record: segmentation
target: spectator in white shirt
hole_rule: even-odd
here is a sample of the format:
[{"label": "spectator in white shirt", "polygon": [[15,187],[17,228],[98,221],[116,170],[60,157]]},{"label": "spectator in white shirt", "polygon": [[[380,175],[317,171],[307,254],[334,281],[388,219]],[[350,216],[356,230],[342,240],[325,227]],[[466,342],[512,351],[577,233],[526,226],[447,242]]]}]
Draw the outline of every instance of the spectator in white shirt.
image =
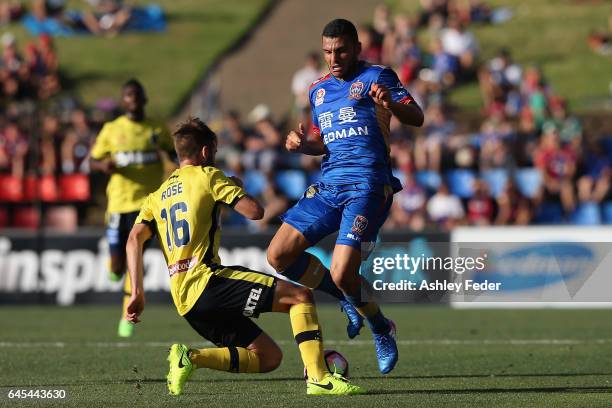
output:
[{"label": "spectator in white shirt", "polygon": [[465,212],[461,200],[456,196],[450,193],[445,183],[443,182],[436,193],[430,199],[427,204],[427,212],[430,219],[439,225],[443,229],[448,230],[462,221],[465,215]]},{"label": "spectator in white shirt", "polygon": [[321,77],[321,64],[319,54],[316,52],[311,52],[307,54],[305,65],[294,74],[291,87],[293,93],[295,98],[295,107],[299,110],[310,106],[309,101],[309,88],[312,83]]},{"label": "spectator in white shirt", "polygon": [[475,59],[478,53],[478,46],[476,38],[471,32],[465,31],[463,24],[455,17],[451,16],[448,20],[448,24],[447,28],[443,29],[440,35],[444,51],[458,59],[462,70],[470,70],[474,68]]}]

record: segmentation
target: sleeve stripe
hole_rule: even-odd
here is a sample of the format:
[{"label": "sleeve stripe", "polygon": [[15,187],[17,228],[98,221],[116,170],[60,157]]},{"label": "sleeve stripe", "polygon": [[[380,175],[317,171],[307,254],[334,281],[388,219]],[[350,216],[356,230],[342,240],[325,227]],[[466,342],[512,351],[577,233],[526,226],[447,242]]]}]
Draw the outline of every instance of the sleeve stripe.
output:
[{"label": "sleeve stripe", "polygon": [[241,192],[235,197],[229,205],[229,206],[233,208],[236,205],[239,200],[246,196],[246,194],[245,192]]},{"label": "sleeve stripe", "polygon": [[321,133],[320,128],[313,123],[311,126],[310,133],[317,135],[320,135]]},{"label": "sleeve stripe", "polygon": [[409,104],[415,101],[411,98],[412,97],[406,96],[404,97],[398,101],[398,103],[405,104]]}]

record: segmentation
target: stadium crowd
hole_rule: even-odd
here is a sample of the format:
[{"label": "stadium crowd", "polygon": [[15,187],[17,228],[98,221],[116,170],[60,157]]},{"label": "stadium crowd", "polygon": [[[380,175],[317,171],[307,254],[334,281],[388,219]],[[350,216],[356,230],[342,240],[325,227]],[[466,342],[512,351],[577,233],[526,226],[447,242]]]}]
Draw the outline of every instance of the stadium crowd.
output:
[{"label": "stadium crowd", "polygon": [[[420,14],[412,16],[404,14],[392,16],[385,4],[376,7],[371,25],[360,27],[359,34],[363,49],[361,58],[372,63],[391,66],[426,113],[424,128],[414,131],[392,121],[390,148],[395,173],[405,188],[397,194],[386,228],[408,227],[418,230],[431,227],[447,230],[456,225],[513,225],[562,223],[589,224],[612,223],[612,195],[610,189],[610,170],[612,147],[609,139],[584,134],[580,120],[572,114],[565,100],[558,95],[537,66],[522,66],[515,63],[509,50],[503,48],[489,61],[481,61],[477,37],[469,29],[471,25],[501,22],[510,17],[508,9],[491,9],[481,1],[423,0]],[[258,105],[242,123],[236,113],[230,112],[226,117],[222,140],[225,146],[232,146],[223,157],[226,168],[245,178],[247,188],[262,195],[270,208],[261,224],[266,225],[285,209],[290,201],[296,200],[307,185],[318,178],[319,161],[308,156],[296,157],[283,151],[281,130],[275,125],[265,105]],[[448,95],[456,84],[478,81],[483,101],[482,120],[478,129],[469,130],[452,118]],[[295,97],[293,126],[300,122],[309,128],[308,87],[324,71],[317,53],[308,53],[304,66],[294,76],[291,88]],[[428,47],[422,47],[422,37],[429,38]]]},{"label": "stadium crowd", "polygon": [[[404,189],[395,196],[392,212],[384,228],[440,229],[447,230],[456,225],[508,225],[573,223],[578,224],[612,223],[612,193],[610,187],[612,139],[584,133],[582,124],[536,66],[523,66],[514,62],[510,50],[502,49],[489,62],[481,59],[477,37],[470,30],[471,25],[494,23],[508,18],[507,10],[494,10],[479,1],[422,0],[422,11],[416,15],[392,15],[386,5],[376,7],[371,25],[360,27],[359,34],[363,47],[362,58],[372,63],[392,66],[425,113],[425,125],[420,129],[409,129],[392,121],[390,149],[395,174],[402,182]],[[93,198],[88,187],[88,151],[102,123],[116,114],[116,106],[103,104],[88,112],[71,99],[58,98],[52,103],[44,102],[61,90],[57,58],[49,36],[27,45],[22,56],[13,36],[2,36],[3,51],[0,78],[3,99],[0,117],[0,178],[4,187],[0,195],[0,227],[34,227],[40,225],[69,229],[83,223]],[[262,199],[267,211],[264,219],[247,225],[254,229],[266,229],[319,178],[320,158],[290,154],[284,148],[285,133],[301,121],[308,130],[310,122],[308,87],[324,70],[318,52],[308,54],[303,68],[294,74],[291,89],[296,99],[290,120],[278,120],[264,104],[256,106],[245,118],[229,110],[217,130],[219,137],[218,166],[244,179],[246,190]],[[457,84],[477,81],[484,101],[479,129],[469,129],[454,115],[447,96]],[[227,225],[244,226],[246,221],[232,215]]]},{"label": "stadium crowd", "polygon": [[0,118],[0,203],[0,227],[20,227],[33,228],[41,225],[66,230],[74,230],[84,219],[91,199],[89,177],[89,150],[102,123],[113,116],[115,105],[102,104],[96,108],[87,110],[79,105],[75,99],[62,93],[58,60],[51,37],[43,35],[21,48],[12,34],[8,31],[0,39],[3,49],[0,65],[0,88],[2,92]]}]

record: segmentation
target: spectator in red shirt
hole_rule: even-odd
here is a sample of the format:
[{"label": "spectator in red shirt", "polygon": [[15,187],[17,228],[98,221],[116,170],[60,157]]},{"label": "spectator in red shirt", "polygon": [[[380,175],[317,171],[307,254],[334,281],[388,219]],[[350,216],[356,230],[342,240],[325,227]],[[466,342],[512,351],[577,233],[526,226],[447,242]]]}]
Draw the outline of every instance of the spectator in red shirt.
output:
[{"label": "spectator in red shirt", "polygon": [[561,148],[558,129],[553,125],[549,124],[544,127],[539,146],[536,148],[534,162],[536,167],[538,167],[542,173],[544,180],[544,195],[543,199],[547,201],[560,202],[567,213],[574,209],[575,203],[573,180],[576,170],[576,158],[572,151]]},{"label": "spectator in red shirt", "polygon": [[17,178],[21,179],[24,177],[26,156],[28,152],[28,142],[27,138],[20,130],[16,122],[10,121],[0,132],[0,173],[8,173]]},{"label": "spectator in red shirt", "polygon": [[467,201],[467,213],[469,224],[478,225],[490,225],[493,220],[495,209],[494,199],[489,195],[488,186],[481,179],[474,182],[474,195]]}]

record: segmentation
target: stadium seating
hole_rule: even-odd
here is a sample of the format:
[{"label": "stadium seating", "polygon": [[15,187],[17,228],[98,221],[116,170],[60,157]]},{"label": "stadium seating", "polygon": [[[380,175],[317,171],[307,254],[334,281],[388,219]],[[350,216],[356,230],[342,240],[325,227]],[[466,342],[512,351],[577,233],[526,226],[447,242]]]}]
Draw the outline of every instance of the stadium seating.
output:
[{"label": "stadium seating", "polygon": [[307,180],[305,174],[300,170],[284,170],[286,171],[281,171],[276,175],[275,180],[278,186],[285,195],[291,200],[296,200],[300,199],[307,188]]},{"label": "stadium seating", "polygon": [[612,201],[609,201],[602,204],[602,219],[604,224],[612,225]]},{"label": "stadium seating", "polygon": [[265,177],[260,171],[252,170],[245,172],[244,177],[244,187],[246,191],[250,194],[254,196],[260,195],[264,190],[267,182]]},{"label": "stadium seating", "polygon": [[472,197],[474,192],[474,183],[476,179],[475,171],[464,169],[455,169],[447,172],[446,176],[449,187],[451,193],[463,199],[466,199]]},{"label": "stadium seating", "polygon": [[607,135],[609,136],[601,137],[600,142],[602,147],[606,153],[609,160],[612,160],[612,135]]},{"label": "stadium seating", "polygon": [[570,218],[571,223],[578,225],[597,225],[601,224],[602,218],[600,209],[597,203],[593,202],[586,202],[579,205],[572,214]]},{"label": "stadium seating", "polygon": [[484,170],[481,174],[481,176],[488,186],[489,190],[493,197],[497,198],[503,192],[508,181],[508,170],[501,168],[497,169]]},{"label": "stadium seating", "polygon": [[16,177],[9,175],[0,175],[0,184],[2,187],[0,190],[0,201],[7,202],[14,202],[21,201],[23,197],[23,189],[22,180]]},{"label": "stadium seating", "polygon": [[13,215],[13,226],[18,228],[31,229],[37,229],[40,225],[41,217],[39,209],[36,207],[21,207],[15,209]]},{"label": "stadium seating", "polygon": [[5,228],[8,226],[9,222],[8,213],[8,209],[5,207],[0,206],[0,228]]},{"label": "stadium seating", "polygon": [[440,186],[442,181],[439,173],[432,171],[420,171],[415,174],[415,178],[418,184],[420,185],[431,193],[435,192]]},{"label": "stadium seating", "polygon": [[536,224],[559,224],[563,222],[563,210],[560,203],[554,202],[543,202],[536,210],[533,222]]},{"label": "stadium seating", "polygon": [[525,196],[529,198],[534,198],[538,192],[543,182],[543,178],[541,172],[536,168],[521,168],[516,171],[514,175],[514,179],[517,185],[518,190]]},{"label": "stadium seating", "polygon": [[39,182],[39,187],[40,197],[42,201],[47,202],[54,202],[59,201],[60,193],[55,176],[50,175],[40,177]]},{"label": "stadium seating", "polygon": [[90,188],[89,179],[86,174],[75,173],[75,174],[64,175],[59,178],[59,186],[61,194],[61,201],[87,201],[90,197]]},{"label": "stadium seating", "polygon": [[27,176],[24,181],[24,187],[23,200],[27,202],[34,201],[39,199],[39,191],[37,178],[33,176]]}]

